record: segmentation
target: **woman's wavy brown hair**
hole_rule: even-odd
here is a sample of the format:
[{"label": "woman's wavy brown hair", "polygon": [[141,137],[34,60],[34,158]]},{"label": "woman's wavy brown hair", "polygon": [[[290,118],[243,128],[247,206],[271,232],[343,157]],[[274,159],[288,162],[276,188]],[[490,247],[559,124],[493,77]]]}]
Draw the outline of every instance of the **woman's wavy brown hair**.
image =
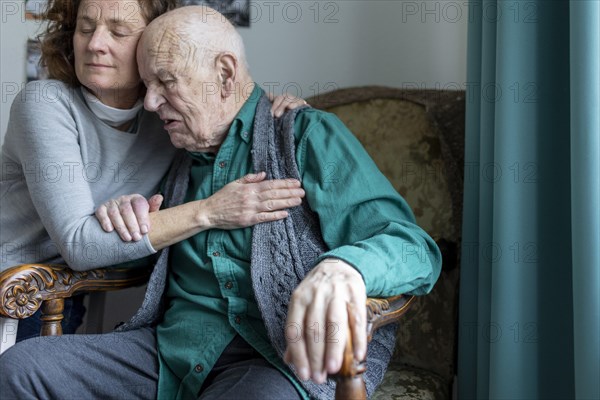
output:
[{"label": "woman's wavy brown hair", "polygon": [[[75,31],[79,5],[84,0],[50,0],[44,16],[48,23],[47,29],[40,37],[42,49],[41,63],[47,67],[50,78],[62,81],[69,85],[76,87],[81,85],[75,74],[73,39]],[[147,23],[166,12],[177,7],[179,0],[131,0],[139,3],[143,15]]]}]

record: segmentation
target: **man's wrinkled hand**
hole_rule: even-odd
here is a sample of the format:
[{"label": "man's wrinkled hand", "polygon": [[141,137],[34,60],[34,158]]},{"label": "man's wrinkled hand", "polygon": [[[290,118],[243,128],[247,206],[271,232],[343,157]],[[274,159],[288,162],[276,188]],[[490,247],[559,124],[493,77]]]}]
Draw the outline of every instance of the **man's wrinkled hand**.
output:
[{"label": "man's wrinkled hand", "polygon": [[335,374],[340,370],[348,335],[351,334],[355,358],[361,360],[365,358],[367,345],[366,322],[366,289],[361,274],[349,264],[337,259],[325,259],[310,271],[294,292],[290,301],[286,326],[287,347],[284,360],[295,367],[299,377],[304,380],[311,379],[316,383],[320,384],[325,382],[328,374]]}]

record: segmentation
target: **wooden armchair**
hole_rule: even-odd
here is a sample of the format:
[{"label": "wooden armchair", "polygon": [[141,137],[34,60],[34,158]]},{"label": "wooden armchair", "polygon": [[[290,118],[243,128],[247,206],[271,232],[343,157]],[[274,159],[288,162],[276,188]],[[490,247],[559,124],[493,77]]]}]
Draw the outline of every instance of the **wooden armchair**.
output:
[{"label": "wooden armchair", "polygon": [[[97,269],[83,272],[73,271],[67,267],[58,265],[28,264],[13,267],[0,273],[0,315],[5,318],[22,319],[29,317],[41,308],[42,312],[42,325],[41,336],[63,335],[61,325],[64,299],[80,293],[115,290],[143,284],[147,281],[151,271],[147,269]],[[351,339],[347,344],[341,371],[337,376],[336,399],[366,399],[366,390],[362,375],[366,369],[365,363],[354,359]],[[368,328],[369,340],[376,329],[395,321],[407,311],[415,297],[409,296],[397,296],[386,299],[377,299],[369,298],[367,302]]]},{"label": "wooden armchair", "polygon": [[74,271],[65,266],[37,264],[26,264],[13,267],[0,273],[0,315],[7,318],[22,319],[29,317],[41,308],[42,314],[42,325],[41,336],[47,336],[62,335],[61,322],[63,318],[64,299],[68,298],[77,294],[99,291],[110,291],[140,285],[146,282],[150,275],[151,269],[98,269],[87,271]]}]

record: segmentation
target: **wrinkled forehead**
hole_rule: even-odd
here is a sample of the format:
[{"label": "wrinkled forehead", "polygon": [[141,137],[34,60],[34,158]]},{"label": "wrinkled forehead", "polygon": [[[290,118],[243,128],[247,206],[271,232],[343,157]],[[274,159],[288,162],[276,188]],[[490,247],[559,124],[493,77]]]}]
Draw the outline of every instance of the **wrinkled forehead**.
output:
[{"label": "wrinkled forehead", "polygon": [[140,50],[142,59],[140,61],[144,62],[147,67],[155,72],[158,69],[166,69],[174,72],[189,68],[195,56],[195,46],[175,31],[171,29],[152,29],[152,31],[146,32]]}]

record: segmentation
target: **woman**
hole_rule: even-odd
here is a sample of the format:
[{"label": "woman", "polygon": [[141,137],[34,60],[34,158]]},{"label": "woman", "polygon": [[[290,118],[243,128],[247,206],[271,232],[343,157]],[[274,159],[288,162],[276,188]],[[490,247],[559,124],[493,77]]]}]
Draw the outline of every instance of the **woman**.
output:
[{"label": "woman", "polygon": [[[264,174],[248,176],[237,182],[232,182],[210,198],[153,213],[152,235],[148,225],[142,225],[139,232],[133,232],[133,242],[123,242],[116,232],[105,233],[93,215],[96,208],[105,201],[130,193],[139,193],[147,198],[156,193],[175,153],[158,117],[143,110],[141,99],[145,91],[139,77],[135,58],[137,42],[144,28],[152,19],[176,6],[176,0],[55,0],[50,2],[47,17],[49,24],[42,43],[42,61],[48,68],[51,80],[30,82],[13,103],[8,128],[2,151],[3,170],[0,193],[2,204],[0,235],[2,242],[1,270],[23,263],[66,263],[74,270],[84,270],[136,260],[153,254],[160,249],[205,229],[246,227],[261,221],[280,219],[288,214],[281,209],[300,203],[303,192],[298,182],[283,181],[263,182]],[[81,321],[84,310],[80,297],[65,304],[64,333],[73,333]],[[20,322],[17,341],[39,334],[39,315]],[[287,102],[280,98],[275,101],[274,111],[277,115],[286,107],[301,105],[304,101]],[[242,203],[236,200],[253,192],[250,201]],[[265,204],[271,200],[275,211],[267,211]],[[173,219],[186,221],[186,224],[168,224]]]}]

